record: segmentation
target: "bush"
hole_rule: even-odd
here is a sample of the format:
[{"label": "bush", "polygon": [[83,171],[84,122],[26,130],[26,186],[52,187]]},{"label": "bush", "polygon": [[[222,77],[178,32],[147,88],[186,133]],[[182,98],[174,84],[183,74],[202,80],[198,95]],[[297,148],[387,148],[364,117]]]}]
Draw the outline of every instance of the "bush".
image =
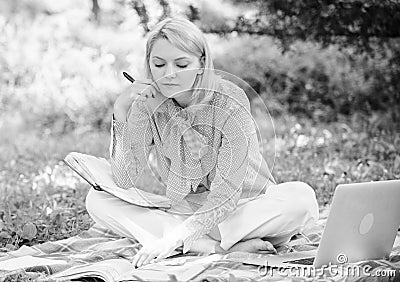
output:
[{"label": "bush", "polygon": [[[88,9],[74,7],[79,1],[67,8],[54,10],[49,6],[57,2],[32,2],[23,0],[18,5],[27,5],[31,8],[10,5],[11,9],[3,9],[8,2],[3,3],[0,10],[0,31],[4,44],[0,44],[0,126],[18,116],[22,118],[21,127],[39,127],[51,128],[54,132],[65,133],[77,128],[107,129],[113,104],[118,95],[127,90],[129,84],[120,74],[122,70],[128,70],[135,76],[141,76],[145,40],[137,17],[116,9],[109,12],[109,22],[105,21],[101,24],[91,23]],[[283,54],[276,43],[269,37],[232,36],[225,38],[209,35],[216,60],[216,67],[237,75],[249,83],[262,97],[273,115],[290,112],[298,116],[304,116],[319,121],[334,121],[342,115],[350,115],[356,112],[369,116],[373,111],[386,111],[388,121],[399,120],[399,104],[400,82],[396,79],[400,76],[399,57],[392,53],[390,48],[378,50],[373,57],[352,54],[350,48],[343,51],[334,46],[324,49],[309,43],[299,42],[293,45],[291,50]],[[104,19],[107,12],[103,10]]]},{"label": "bush", "polygon": [[226,41],[219,47],[221,51],[217,54],[216,67],[239,76],[249,83],[262,96],[272,114],[281,114],[287,111],[296,115],[312,118],[316,121],[323,121],[327,122],[336,120],[342,115],[347,116],[357,112],[369,114],[375,111],[383,111],[392,110],[393,119],[399,118],[396,110],[393,106],[399,103],[400,86],[396,79],[400,70],[400,66],[391,62],[395,55],[388,50],[387,54],[376,52],[374,57],[360,54],[352,54],[350,49],[340,50],[335,46],[323,49],[316,45],[302,42],[298,42],[292,46],[290,51],[283,54],[270,37],[259,37],[241,36]]},{"label": "bush", "polygon": [[63,133],[81,127],[103,129],[109,126],[113,102],[122,91],[126,91],[129,84],[121,75],[122,69],[134,73],[142,67],[143,38],[135,19],[126,18],[123,24],[117,26],[112,24],[97,25],[89,21],[88,13],[81,9],[70,9],[71,7],[48,16],[38,12],[30,16],[26,15],[27,11],[15,11],[10,14],[0,14],[0,32],[6,44],[0,44],[0,92],[0,119],[6,123],[14,116],[21,116],[24,120],[20,127],[51,128],[56,133]]}]

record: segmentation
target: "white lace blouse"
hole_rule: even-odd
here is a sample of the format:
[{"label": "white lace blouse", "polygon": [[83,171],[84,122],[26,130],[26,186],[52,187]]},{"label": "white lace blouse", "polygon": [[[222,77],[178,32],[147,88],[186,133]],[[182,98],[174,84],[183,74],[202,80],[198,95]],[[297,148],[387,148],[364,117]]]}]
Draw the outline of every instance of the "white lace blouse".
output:
[{"label": "white lace blouse", "polygon": [[207,197],[199,197],[193,214],[188,217],[179,228],[183,243],[183,253],[187,252],[194,241],[208,233],[228,216],[235,209],[239,199],[255,197],[264,192],[267,186],[275,183],[266,162],[260,152],[255,125],[251,115],[249,101],[243,90],[231,82],[221,79],[218,89],[208,105],[195,114],[187,111],[178,105],[174,99],[166,99],[164,103],[154,111],[145,106],[145,102],[135,102],[132,106],[126,122],[112,120],[110,152],[111,164],[114,179],[119,186],[126,188],[135,186],[135,182],[146,166],[151,148],[155,146],[159,173],[166,186],[166,195],[175,205],[190,195],[193,200],[196,193],[207,191]]}]

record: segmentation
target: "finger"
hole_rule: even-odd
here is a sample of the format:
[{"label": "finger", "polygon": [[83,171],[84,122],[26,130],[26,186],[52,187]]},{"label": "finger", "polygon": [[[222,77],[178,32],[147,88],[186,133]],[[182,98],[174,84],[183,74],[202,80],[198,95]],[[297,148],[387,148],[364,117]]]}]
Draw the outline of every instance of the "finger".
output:
[{"label": "finger", "polygon": [[141,80],[139,81],[135,81],[136,84],[134,85],[137,87],[144,88],[142,89],[153,86],[156,84],[151,80],[147,80],[145,81]]},{"label": "finger", "polygon": [[140,92],[142,93],[138,93],[139,96],[136,98],[139,99],[141,101],[146,101],[148,97],[147,97],[146,93]]},{"label": "finger", "polygon": [[142,80],[138,80],[134,82],[137,82],[139,84],[146,85],[150,85],[154,87],[156,91],[160,92],[160,90],[156,82],[151,79],[144,79]]},{"label": "finger", "polygon": [[173,250],[169,249],[171,250],[167,250],[159,254],[155,260],[154,259],[154,263],[158,262],[167,257],[171,254]]},{"label": "finger", "polygon": [[149,263],[157,257],[157,254],[155,253],[150,253],[152,254],[148,254],[147,258],[144,260],[142,265],[145,265]]},{"label": "finger", "polygon": [[132,89],[129,93],[130,98],[135,98],[142,95],[142,93],[140,93],[144,90],[142,88],[136,87]]},{"label": "finger", "polygon": [[152,85],[150,85],[149,90],[150,97],[154,98],[156,93],[156,90],[154,86]]},{"label": "finger", "polygon": [[136,101],[145,101],[148,99],[146,97],[142,96],[136,96],[133,101],[134,104]]},{"label": "finger", "polygon": [[138,93],[142,91],[151,85],[149,84],[147,84],[141,83],[137,81],[134,82],[134,83],[130,85],[130,87],[134,93]]},{"label": "finger", "polygon": [[146,98],[152,98],[150,97],[154,98],[154,96],[152,92],[153,91],[153,87],[150,85],[146,87],[142,92]]},{"label": "finger", "polygon": [[136,88],[130,93],[129,94],[131,99],[135,100],[136,99],[143,100],[143,99],[145,100],[146,98],[145,91],[144,87],[143,89],[141,88]]},{"label": "finger", "polygon": [[151,253],[153,253],[152,249],[148,247],[143,247],[141,250],[140,254],[140,258],[139,256],[136,266],[137,264],[137,267],[141,267],[143,264],[143,263]]},{"label": "finger", "polygon": [[153,83],[153,80],[151,79],[146,78],[142,79],[139,79],[135,81],[135,82],[143,84],[147,84],[148,85]]},{"label": "finger", "polygon": [[151,86],[150,93],[151,91],[152,98],[156,98],[155,97],[157,93],[157,91],[155,87],[153,86]]},{"label": "finger", "polygon": [[151,93],[154,99],[156,97],[157,93],[160,93],[161,92],[156,83],[154,81],[151,85]]},{"label": "finger", "polygon": [[151,85],[147,85],[142,88],[143,87],[141,87],[137,89],[137,95],[141,96],[147,99],[148,98],[152,97],[153,96],[152,91],[151,93],[153,87]]},{"label": "finger", "polygon": [[161,91],[157,83],[155,82],[152,83],[152,84],[154,88],[155,88],[157,92],[161,92]]},{"label": "finger", "polygon": [[133,85],[133,91],[132,95],[136,95],[134,94],[141,96],[152,97],[154,98],[156,93],[160,91],[155,83],[138,83]]},{"label": "finger", "polygon": [[138,267],[138,263],[140,259],[141,259],[144,254],[145,256],[146,248],[147,247],[142,246],[135,256],[134,257],[132,261],[132,265],[136,266],[137,267]]},{"label": "finger", "polygon": [[[146,252],[142,254],[139,259],[137,265],[139,267],[141,267],[148,258],[150,254],[147,252]],[[152,258],[154,258],[153,256]]]},{"label": "finger", "polygon": [[140,253],[139,251],[134,257],[131,263],[134,267],[137,267],[137,264],[141,254]]}]

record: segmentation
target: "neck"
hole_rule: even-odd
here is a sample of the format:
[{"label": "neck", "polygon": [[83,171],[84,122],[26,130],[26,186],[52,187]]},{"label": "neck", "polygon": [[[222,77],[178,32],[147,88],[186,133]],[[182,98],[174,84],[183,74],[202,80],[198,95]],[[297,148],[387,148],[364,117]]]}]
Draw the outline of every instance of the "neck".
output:
[{"label": "neck", "polygon": [[190,103],[190,99],[192,94],[192,91],[189,92],[181,93],[177,96],[173,98],[178,105],[183,108],[184,108],[188,107]]}]

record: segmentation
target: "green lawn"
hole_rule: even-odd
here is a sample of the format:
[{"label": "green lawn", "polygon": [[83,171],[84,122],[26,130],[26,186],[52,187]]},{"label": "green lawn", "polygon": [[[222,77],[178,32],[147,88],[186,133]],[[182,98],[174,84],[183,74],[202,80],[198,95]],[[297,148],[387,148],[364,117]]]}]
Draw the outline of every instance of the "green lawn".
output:
[{"label": "green lawn", "polygon": [[[93,223],[85,210],[84,200],[89,186],[60,161],[69,151],[76,151],[106,157],[108,153],[109,139],[109,132],[99,132],[95,130],[79,131],[65,135],[52,136],[51,131],[27,130],[16,132],[9,131],[1,137],[0,160],[0,250],[4,251],[16,249],[23,245],[28,245],[70,237],[86,229]],[[309,119],[300,121],[293,117],[274,119],[275,134],[271,124],[255,118],[259,125],[262,152],[278,182],[297,180],[307,182],[315,189],[321,209],[329,202],[337,184],[342,183],[400,178],[400,133],[386,132],[371,122],[364,125],[357,119],[347,122],[314,125]],[[142,186],[150,191],[157,192],[161,186],[154,177],[143,177]],[[152,171],[148,168],[145,175],[152,175]]]}]

